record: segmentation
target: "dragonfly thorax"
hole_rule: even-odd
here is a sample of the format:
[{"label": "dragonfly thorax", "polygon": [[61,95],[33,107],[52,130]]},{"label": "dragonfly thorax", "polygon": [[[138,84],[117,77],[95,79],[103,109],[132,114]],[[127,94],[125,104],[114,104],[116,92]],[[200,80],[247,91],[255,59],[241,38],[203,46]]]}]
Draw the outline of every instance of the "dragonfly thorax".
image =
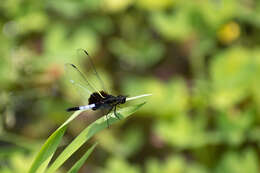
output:
[{"label": "dragonfly thorax", "polygon": [[126,97],[121,95],[115,96],[105,93],[107,92],[101,91],[99,93],[95,92],[92,94],[91,95],[89,99],[89,104],[95,104],[95,107],[91,109],[94,110],[96,110],[102,108],[108,108],[108,109],[117,105],[122,104],[126,102]]}]

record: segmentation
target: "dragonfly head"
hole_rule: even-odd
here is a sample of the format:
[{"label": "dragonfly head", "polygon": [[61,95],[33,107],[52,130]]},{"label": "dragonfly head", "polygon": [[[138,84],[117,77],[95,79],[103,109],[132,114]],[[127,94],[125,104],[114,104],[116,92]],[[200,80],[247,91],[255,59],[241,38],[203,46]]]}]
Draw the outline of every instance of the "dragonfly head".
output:
[{"label": "dragonfly head", "polygon": [[119,105],[120,104],[122,104],[126,102],[126,96],[118,95],[117,97]]}]

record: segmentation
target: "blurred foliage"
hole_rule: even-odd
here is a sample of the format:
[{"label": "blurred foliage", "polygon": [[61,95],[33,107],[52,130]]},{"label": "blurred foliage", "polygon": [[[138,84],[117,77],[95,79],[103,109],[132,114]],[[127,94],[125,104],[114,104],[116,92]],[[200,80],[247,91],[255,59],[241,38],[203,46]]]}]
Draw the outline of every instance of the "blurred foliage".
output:
[{"label": "blurred foliage", "polygon": [[[260,0],[204,0],[198,1],[182,0],[163,0],[159,1],[145,0],[82,0],[78,1],[66,0],[47,1],[41,0],[4,0],[0,5],[0,80],[0,173],[26,172],[39,148],[39,144],[70,116],[65,111],[67,107],[87,102],[74,92],[65,79],[64,64],[68,62],[77,62],[77,48],[86,48],[92,57],[97,68],[108,87],[115,94],[119,93],[131,96],[147,93],[153,94],[146,105],[130,118],[94,136],[94,140],[100,143],[80,172],[99,172],[154,173],[161,172],[165,173],[180,172],[196,173],[213,172],[259,172],[260,112],[260,46]],[[69,128],[62,143],[66,145],[96,118],[90,110],[75,120]],[[63,169],[65,173],[85,152],[87,147],[83,146],[81,150],[73,155],[69,162],[64,164]],[[86,67],[83,61],[81,68]]]}]

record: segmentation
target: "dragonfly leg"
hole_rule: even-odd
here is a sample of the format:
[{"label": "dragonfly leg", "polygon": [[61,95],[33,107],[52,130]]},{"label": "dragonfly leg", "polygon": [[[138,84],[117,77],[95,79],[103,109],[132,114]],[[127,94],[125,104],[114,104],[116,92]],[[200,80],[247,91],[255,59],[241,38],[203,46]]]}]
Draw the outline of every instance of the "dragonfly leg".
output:
[{"label": "dragonfly leg", "polygon": [[109,129],[109,123],[108,114],[112,111],[113,107],[111,107],[108,112],[109,113],[106,113],[107,126]]},{"label": "dragonfly leg", "polygon": [[116,111],[116,106],[118,105],[115,105],[114,108],[114,115],[118,118],[116,119],[120,120],[120,118]]}]

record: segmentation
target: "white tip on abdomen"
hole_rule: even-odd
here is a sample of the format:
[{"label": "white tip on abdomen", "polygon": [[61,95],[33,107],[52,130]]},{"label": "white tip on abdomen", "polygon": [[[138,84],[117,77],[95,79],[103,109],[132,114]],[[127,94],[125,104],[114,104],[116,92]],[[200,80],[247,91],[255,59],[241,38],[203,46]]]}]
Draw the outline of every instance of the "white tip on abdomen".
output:
[{"label": "white tip on abdomen", "polygon": [[95,104],[89,104],[91,105],[80,106],[79,109],[82,110],[86,110],[91,109],[95,107]]}]

